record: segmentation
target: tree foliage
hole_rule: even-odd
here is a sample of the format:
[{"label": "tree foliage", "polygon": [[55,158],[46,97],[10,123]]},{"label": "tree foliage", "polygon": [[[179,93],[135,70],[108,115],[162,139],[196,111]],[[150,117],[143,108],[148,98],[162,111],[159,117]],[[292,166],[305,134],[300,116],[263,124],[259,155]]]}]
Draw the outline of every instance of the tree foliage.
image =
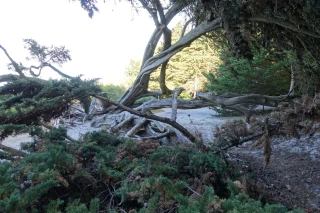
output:
[{"label": "tree foliage", "polygon": [[285,53],[275,53],[262,49],[260,50],[254,51],[254,56],[252,62],[244,58],[239,58],[231,56],[227,57],[217,69],[217,70],[210,73],[203,73],[208,79],[210,83],[207,85],[207,89],[217,94],[223,94],[227,92],[243,94],[252,93],[270,95],[278,95],[285,94],[288,92],[290,85],[290,75],[291,75],[288,57]]},{"label": "tree foliage", "polygon": [[264,206],[259,202],[253,201],[243,194],[235,194],[230,192],[232,181],[226,179],[227,166],[221,158],[210,150],[203,147],[189,146],[161,146],[155,141],[124,141],[105,132],[95,132],[87,134],[81,141],[71,143],[65,140],[66,134],[66,129],[60,128],[45,132],[39,128],[34,128],[32,134],[37,136],[34,142],[24,145],[23,149],[29,151],[28,155],[13,162],[0,163],[0,212],[87,212],[108,211],[113,212],[126,211],[149,212],[163,212],[171,209],[175,212],[225,212],[237,210],[241,212],[248,212],[249,209],[260,212],[275,212],[268,209],[281,209],[281,212],[288,212],[285,207],[278,205],[268,205]]}]

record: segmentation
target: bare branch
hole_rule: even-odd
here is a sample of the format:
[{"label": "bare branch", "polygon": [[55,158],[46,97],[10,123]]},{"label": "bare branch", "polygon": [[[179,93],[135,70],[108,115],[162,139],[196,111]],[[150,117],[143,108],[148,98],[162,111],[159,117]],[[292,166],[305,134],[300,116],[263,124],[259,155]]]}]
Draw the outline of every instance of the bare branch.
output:
[{"label": "bare branch", "polygon": [[285,28],[293,31],[299,33],[307,35],[312,37],[319,38],[320,38],[320,35],[314,33],[310,31],[302,29],[288,22],[285,22],[280,19],[276,18],[271,18],[263,16],[254,16],[256,17],[252,17],[248,18],[248,21],[251,21],[260,22],[273,24],[281,26]]},{"label": "bare branch", "polygon": [[156,11],[152,10],[152,8],[148,7],[148,6],[144,0],[139,0],[139,1],[145,9],[146,9],[153,19],[155,24],[157,28],[159,28],[161,24],[160,23],[158,19]]},{"label": "bare branch", "polygon": [[[232,141],[232,142],[227,144],[226,146],[222,147],[219,148],[222,150],[227,150],[233,147],[241,145],[246,142],[250,141],[257,137],[261,136],[265,134],[265,132],[260,132],[255,134],[254,134],[237,141]],[[218,153],[221,151],[219,150],[218,150],[213,153]]]},{"label": "bare branch", "polygon": [[205,21],[192,30],[176,43],[166,50],[162,52],[157,55],[150,58],[145,62],[138,76],[133,85],[126,95],[121,98],[120,101],[121,104],[126,105],[130,104],[142,93],[146,92],[150,76],[151,73],[162,64],[168,60],[177,53],[183,49],[187,46],[193,41],[199,37],[204,34],[220,27],[221,18],[218,18],[210,22]]},{"label": "bare branch", "polygon": [[140,121],[126,133],[125,137],[129,137],[129,138],[136,134],[140,129],[143,125],[144,126],[147,121],[147,119],[146,118],[142,118],[141,120],[140,118]]},{"label": "bare branch", "polygon": [[50,64],[44,63],[43,67],[47,66],[54,70],[56,72],[63,77],[67,78],[72,79],[73,77],[66,74],[61,71],[52,65]]},{"label": "bare branch", "polygon": [[193,19],[192,17],[191,19],[190,19],[187,21],[182,29],[180,37],[180,40],[185,34],[185,30],[186,32],[187,27],[191,22]]},{"label": "bare branch", "polygon": [[114,133],[118,132],[120,129],[128,124],[133,120],[134,116],[132,115],[130,115],[130,116],[118,124],[116,126],[112,127],[111,132]]},{"label": "bare branch", "polygon": [[153,135],[154,136],[144,137],[140,138],[144,140],[147,139],[153,139],[155,140],[163,138],[169,135],[170,133],[170,132],[168,129],[166,132],[158,134],[153,130],[150,124],[147,124],[146,127],[146,131]]},{"label": "bare branch", "polygon": [[8,58],[11,62],[14,67],[16,72],[20,75],[20,77],[24,78],[26,77],[23,73],[17,62],[14,61],[3,46],[1,45],[0,44],[0,49],[2,49]]},{"label": "bare branch", "polygon": [[181,92],[185,89],[181,87],[176,89],[173,92],[172,104],[172,108],[171,119],[175,121],[176,121],[177,115],[177,106],[178,106],[177,102],[177,98],[181,93]]},{"label": "bare branch", "polygon": [[[37,67],[35,66],[31,66],[29,69],[30,74],[34,76],[35,77],[37,77],[41,75],[41,73],[43,66],[41,65]],[[34,73],[33,69],[35,69],[39,70],[39,73],[37,74]]]},{"label": "bare branch", "polygon": [[166,20],[162,5],[161,4],[159,0],[154,0],[156,5],[157,10],[161,21],[161,24],[166,26]]},{"label": "bare branch", "polygon": [[150,119],[160,121],[164,123],[168,124],[180,131],[189,139],[192,141],[195,141],[195,137],[186,129],[178,123],[175,121],[170,120],[172,119],[157,116],[155,115],[150,115],[143,112],[141,112],[134,110],[119,103],[114,101],[112,101],[104,97],[96,95],[97,94],[91,94],[91,96],[92,96],[105,101],[133,114]]},{"label": "bare branch", "polygon": [[[142,62],[142,67],[146,60],[147,60],[154,55],[155,48],[161,37],[161,31],[157,26],[149,40],[145,50]],[[184,5],[179,1],[175,1],[174,3],[166,13],[165,15],[166,23],[169,24],[172,19],[184,8]]]},{"label": "bare branch", "polygon": [[[177,97],[177,108],[182,109],[192,109],[205,107],[210,106],[215,106],[215,104],[214,103],[203,100],[199,100],[195,99],[188,100],[178,99]],[[151,109],[158,109],[168,107],[172,107],[172,98],[168,98],[166,99],[159,99],[161,100],[154,99],[150,100],[135,108],[134,109],[134,110]]]},{"label": "bare branch", "polygon": [[223,107],[227,106],[231,106],[239,104],[256,104],[268,106],[276,106],[279,102],[283,101],[286,96],[269,96],[257,94],[246,94],[235,97],[231,97],[229,98],[222,96],[224,95],[218,96],[211,94],[213,93],[207,92],[209,93],[198,92],[197,95],[198,97],[214,103],[214,104],[219,105]]}]

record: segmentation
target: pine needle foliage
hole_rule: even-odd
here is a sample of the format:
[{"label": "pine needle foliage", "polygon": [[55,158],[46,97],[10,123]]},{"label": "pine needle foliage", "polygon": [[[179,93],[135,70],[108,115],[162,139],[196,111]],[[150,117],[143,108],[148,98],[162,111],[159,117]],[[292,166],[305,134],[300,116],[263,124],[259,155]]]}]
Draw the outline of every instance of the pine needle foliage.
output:
[{"label": "pine needle foliage", "polygon": [[[39,128],[32,128],[32,134],[37,136],[34,142],[23,146],[29,153],[25,157],[14,160],[0,163],[0,212],[91,212],[105,211],[112,212],[130,211],[135,212],[162,212],[166,211],[179,212],[197,212],[201,213],[229,211],[231,209],[243,212],[244,207],[237,205],[245,203],[245,207],[250,212],[275,212],[260,209],[269,207],[251,200],[247,197],[234,192],[238,189],[229,186],[231,181],[227,181],[227,167],[223,160],[208,149],[204,149],[195,145],[189,146],[160,146],[157,141],[125,141],[104,131],[88,133],[81,141],[71,143],[65,139],[67,130],[63,128],[55,128],[49,131],[44,131]],[[271,205],[273,209],[277,208]]]},{"label": "pine needle foliage", "polygon": [[228,92],[241,94],[252,93],[270,95],[276,95],[287,94],[290,82],[290,71],[288,68],[288,61],[285,54],[280,55],[271,51],[267,51],[266,49],[262,49],[253,51],[254,55],[253,59],[249,60],[245,58],[240,58],[232,56],[228,56],[224,53],[225,56],[221,56],[224,62],[219,66],[217,70],[210,73],[203,73],[208,80],[207,89],[217,94],[222,94]]},{"label": "pine needle foliage", "polygon": [[41,120],[48,121],[52,118],[57,117],[64,113],[75,100],[79,100],[87,113],[89,110],[90,102],[90,98],[89,94],[101,91],[99,87],[95,85],[95,81],[93,80],[84,81],[79,78],[56,80],[50,80],[46,81],[41,79],[28,77],[29,78],[20,79],[6,84],[0,87],[0,97],[2,98],[0,104],[0,138],[4,138],[14,132],[18,133],[24,130],[23,125],[28,126],[37,125]]}]

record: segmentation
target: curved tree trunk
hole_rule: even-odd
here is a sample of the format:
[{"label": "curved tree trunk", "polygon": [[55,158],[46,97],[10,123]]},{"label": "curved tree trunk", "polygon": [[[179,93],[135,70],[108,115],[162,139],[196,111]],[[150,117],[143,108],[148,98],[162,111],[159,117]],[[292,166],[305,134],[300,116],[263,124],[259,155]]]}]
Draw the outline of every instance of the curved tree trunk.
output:
[{"label": "curved tree trunk", "polygon": [[136,99],[140,97],[145,93],[147,93],[147,89],[146,86],[148,85],[150,74],[154,71],[161,65],[167,61],[173,56],[189,45],[192,42],[202,35],[220,27],[220,23],[221,19],[219,18],[209,22],[205,21],[193,29],[173,45],[169,48],[154,56],[145,61],[141,70],[135,81],[132,86],[119,101],[123,105],[127,106],[133,103]]}]

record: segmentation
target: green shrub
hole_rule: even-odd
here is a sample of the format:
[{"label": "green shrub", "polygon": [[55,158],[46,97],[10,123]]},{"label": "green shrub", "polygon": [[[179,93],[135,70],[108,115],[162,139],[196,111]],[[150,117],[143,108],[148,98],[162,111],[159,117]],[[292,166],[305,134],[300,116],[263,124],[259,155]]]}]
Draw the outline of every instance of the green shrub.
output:
[{"label": "green shrub", "polygon": [[224,161],[209,150],[202,148],[198,145],[186,146],[160,146],[157,141],[124,141],[103,131],[89,133],[79,142],[70,142],[65,140],[66,130],[62,128],[53,129],[47,133],[37,128],[32,128],[32,134],[37,135],[38,140],[31,144],[24,144],[30,153],[24,157],[13,162],[6,162],[0,163],[0,212],[80,212],[92,212],[105,211],[114,212],[135,210],[139,212],[164,212],[174,208],[176,212],[196,212],[203,213],[216,211],[214,206],[221,202],[222,198],[227,199],[220,207],[227,212],[285,212],[285,207],[274,205],[263,205],[258,201],[254,201],[240,193],[231,180],[227,181],[226,176],[227,167]]}]

